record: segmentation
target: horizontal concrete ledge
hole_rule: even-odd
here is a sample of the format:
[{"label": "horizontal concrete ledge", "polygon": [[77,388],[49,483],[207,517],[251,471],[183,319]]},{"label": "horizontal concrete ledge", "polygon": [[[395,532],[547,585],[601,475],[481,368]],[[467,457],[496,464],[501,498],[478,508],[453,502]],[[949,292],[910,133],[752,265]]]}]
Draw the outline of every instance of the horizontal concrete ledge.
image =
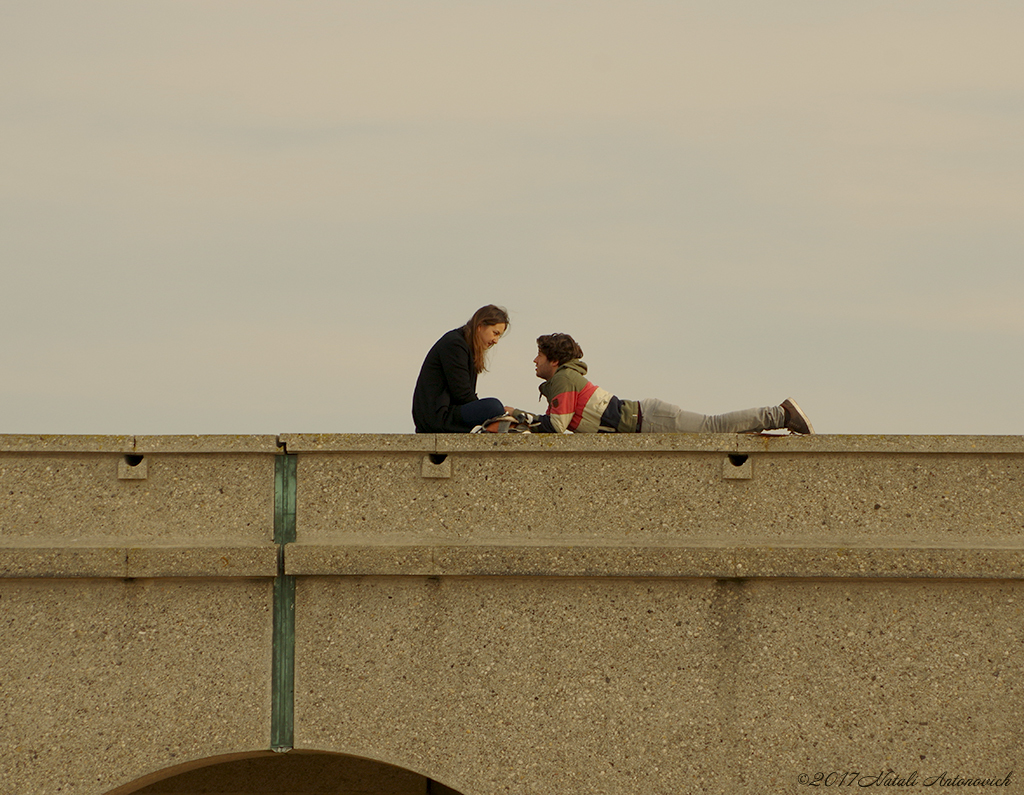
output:
[{"label": "horizontal concrete ledge", "polygon": [[18,545],[6,544],[0,548],[0,578],[103,578],[274,577],[277,573],[277,547],[273,545],[222,545],[200,546],[193,545],[127,546],[68,546],[56,541],[49,545]]},{"label": "horizontal concrete ledge", "polygon": [[528,434],[281,434],[279,439],[289,453],[382,452],[459,453],[491,453],[684,452],[758,453],[762,452],[928,454],[1024,454],[1024,436],[904,436],[858,435],[691,434],[582,434],[578,435]]},{"label": "horizontal concrete ledge", "polygon": [[382,576],[492,576],[752,578],[926,578],[957,579],[1024,579],[1024,547],[987,548],[776,546],[700,546],[552,545],[504,544],[440,545],[436,543],[414,544],[289,544],[285,552],[287,575]]},{"label": "horizontal concrete ledge", "polygon": [[1024,454],[1024,436],[799,435],[751,434],[582,434],[284,434],[276,435],[108,435],[0,435],[0,452],[33,453],[282,453],[385,452],[441,453],[528,452],[578,453],[583,452],[794,452],[809,453]]},{"label": "horizontal concrete ledge", "polygon": [[[780,578],[887,578],[1024,579],[1024,548],[1009,548],[710,546],[543,545],[511,544],[439,545],[435,543],[390,545],[377,543],[328,545],[295,543],[286,547],[286,574],[300,576],[504,576],[597,577]],[[277,546],[148,546],[130,547],[25,545],[0,547],[0,578],[128,578],[273,577],[277,574]]]},{"label": "horizontal concrete ledge", "polygon": [[173,436],[143,435],[135,437],[135,453],[141,454],[162,452],[175,453],[264,453],[275,454],[283,452],[276,435],[197,435],[193,436],[181,435]]},{"label": "horizontal concrete ledge", "polygon": [[164,435],[138,436],[66,435],[0,435],[0,452],[35,453],[127,453],[141,454],[161,452],[166,453],[267,453],[274,454],[282,452],[276,435]]},{"label": "horizontal concrete ledge", "polygon": [[135,441],[133,436],[73,435],[0,435],[0,452],[61,453],[93,452],[106,453],[133,453]]},{"label": "horizontal concrete ledge", "polygon": [[291,434],[285,433],[278,437],[280,444],[290,453],[313,452],[407,452],[432,453],[437,451],[437,435],[431,434]]}]

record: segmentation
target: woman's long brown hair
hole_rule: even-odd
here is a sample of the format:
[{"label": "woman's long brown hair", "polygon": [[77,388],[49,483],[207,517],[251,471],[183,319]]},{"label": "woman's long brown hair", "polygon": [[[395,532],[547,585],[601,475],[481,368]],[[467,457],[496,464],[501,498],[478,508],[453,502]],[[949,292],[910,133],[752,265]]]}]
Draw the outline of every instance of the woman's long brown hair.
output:
[{"label": "woman's long brown hair", "polygon": [[480,344],[475,332],[479,325],[495,325],[502,323],[506,325],[506,332],[510,323],[507,311],[503,308],[495,305],[486,305],[477,310],[463,328],[464,336],[472,351],[475,370],[477,374],[486,371],[485,360],[486,349]]}]

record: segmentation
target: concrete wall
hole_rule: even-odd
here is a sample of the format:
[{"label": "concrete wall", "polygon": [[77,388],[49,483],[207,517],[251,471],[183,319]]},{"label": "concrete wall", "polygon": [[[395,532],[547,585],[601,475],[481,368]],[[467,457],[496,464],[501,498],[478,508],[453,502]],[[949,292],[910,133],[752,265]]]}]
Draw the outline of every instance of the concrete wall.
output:
[{"label": "concrete wall", "polygon": [[[1003,779],[1015,767],[1024,731],[1024,440],[1019,437],[437,436],[285,435],[276,437],[0,437],[0,617],[6,655],[0,670],[0,792],[439,793],[754,793],[837,782],[943,786],[946,779]],[[275,578],[295,578],[293,752],[272,754]],[[295,456],[296,537],[279,561],[274,536],[275,464],[284,452]]]},{"label": "concrete wall", "polygon": [[[231,439],[0,437],[0,626],[4,639],[0,681],[0,793],[103,793],[148,772],[198,758],[266,748],[270,721],[271,589],[277,566],[273,542],[275,438]],[[128,467],[125,455],[144,455],[139,467]]]}]

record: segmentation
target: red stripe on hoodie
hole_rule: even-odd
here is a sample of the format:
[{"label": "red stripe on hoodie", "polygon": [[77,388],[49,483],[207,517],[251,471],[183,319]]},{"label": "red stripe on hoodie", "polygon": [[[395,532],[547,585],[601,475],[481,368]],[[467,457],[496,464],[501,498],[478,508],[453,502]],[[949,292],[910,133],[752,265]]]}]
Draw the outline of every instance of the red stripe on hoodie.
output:
[{"label": "red stripe on hoodie", "polygon": [[576,393],[576,397],[574,409],[574,415],[568,427],[570,431],[575,431],[582,420],[584,410],[588,402],[598,388],[596,385],[588,381],[586,385],[583,389]]}]

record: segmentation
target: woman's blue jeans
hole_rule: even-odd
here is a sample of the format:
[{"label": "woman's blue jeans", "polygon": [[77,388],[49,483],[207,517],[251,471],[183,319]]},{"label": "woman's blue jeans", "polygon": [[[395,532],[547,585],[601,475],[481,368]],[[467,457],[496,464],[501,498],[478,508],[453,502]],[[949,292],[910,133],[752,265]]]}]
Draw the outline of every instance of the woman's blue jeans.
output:
[{"label": "woman's blue jeans", "polygon": [[485,421],[504,414],[504,405],[499,399],[491,397],[477,400],[459,407],[460,416],[464,424],[473,427],[480,425]]}]

